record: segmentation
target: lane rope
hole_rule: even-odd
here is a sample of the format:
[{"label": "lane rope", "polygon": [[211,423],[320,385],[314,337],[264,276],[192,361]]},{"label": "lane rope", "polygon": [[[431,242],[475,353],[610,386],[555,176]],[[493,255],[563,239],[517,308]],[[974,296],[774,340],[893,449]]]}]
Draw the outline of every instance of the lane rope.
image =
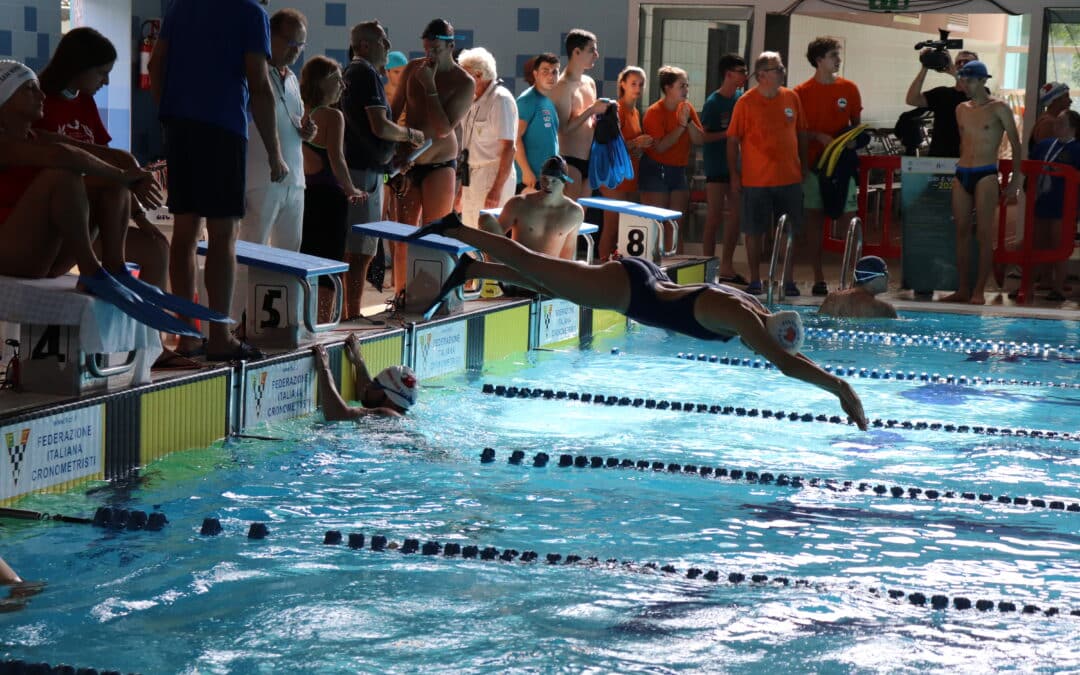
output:
[{"label": "lane rope", "polygon": [[[884,369],[866,368],[818,363],[819,367],[827,372],[840,376],[887,380],[908,381],[918,381],[939,384],[951,384],[975,386],[1007,385],[1072,389],[1080,389],[1080,384],[1076,383],[1008,378],[997,378],[934,373]],[[770,370],[776,370],[775,364],[759,358],[746,358],[678,352],[676,358],[692,361],[705,362]],[[621,353],[615,348],[611,352],[615,354]]]},{"label": "lane rope", "polygon": [[806,327],[803,332],[807,338],[820,338],[827,342],[871,343],[898,346],[929,346],[945,351],[966,353],[987,352],[992,355],[1043,356],[1057,355],[1071,358],[1080,353],[1080,346],[1071,346],[1060,344],[1055,347],[1047,343],[1006,341],[1002,340],[983,340],[968,338],[957,338],[929,335],[907,334],[892,332],[852,330],[814,327]]},{"label": "lane rope", "polygon": [[[827,585],[807,579],[794,579],[784,576],[771,577],[765,574],[733,571],[726,574],[716,569],[703,569],[698,567],[680,568],[671,564],[613,559],[601,560],[595,556],[553,553],[541,554],[533,550],[520,551],[510,548],[500,550],[494,546],[465,545],[407,538],[399,544],[390,540],[384,535],[373,535],[368,538],[362,533],[348,533],[348,547],[357,550],[367,550],[378,553],[395,551],[403,555],[418,554],[433,558],[475,560],[489,562],[545,564],[555,566],[573,566],[647,574],[656,574],[715,583],[724,583],[744,588],[785,587],[805,587],[820,591],[829,590]],[[928,595],[922,592],[872,586],[863,590],[876,597],[886,598],[897,604],[905,603],[938,611],[951,608],[961,611],[973,608],[982,612],[997,611],[1003,614],[1016,613],[1031,615],[1080,617],[1080,609],[1044,607],[1030,603],[1001,600],[978,599],[973,601],[969,597],[943,594]],[[344,540],[341,531],[331,530],[324,534],[324,545],[339,546]],[[859,588],[853,582],[848,588]]]},{"label": "lane rope", "polygon": [[[652,409],[764,418],[797,422],[823,422],[839,425],[854,425],[849,419],[821,414],[741,407],[695,402],[670,401],[624,396],[606,395],[601,393],[573,392],[559,390],[497,385],[486,383],[482,387],[482,393],[510,398],[542,398],[546,400],[573,401],[596,404],[641,407]],[[1080,432],[1075,433],[1046,430],[977,425],[955,424],[951,423],[873,418],[868,420],[868,425],[873,428],[940,431],[990,436],[1017,437],[1076,442],[1080,441]]]},{"label": "lane rope", "polygon": [[[872,496],[901,499],[934,501],[953,500],[984,504],[995,503],[1046,509],[1080,514],[1080,503],[1060,500],[981,493],[879,484],[846,480],[810,478],[782,473],[775,475],[771,472],[678,463],[653,460],[635,460],[623,458],[560,454],[555,465],[561,468],[586,468],[627,469],[660,473],[688,475],[731,481],[743,481],[753,484],[802,489],[814,488],[836,492],[848,492],[857,491]],[[513,450],[508,460],[508,464],[524,466],[529,463],[523,450]],[[496,458],[496,451],[491,447],[482,449],[479,461],[483,464],[492,464]],[[544,467],[552,460],[547,453],[537,453],[530,462],[533,467]]]}]

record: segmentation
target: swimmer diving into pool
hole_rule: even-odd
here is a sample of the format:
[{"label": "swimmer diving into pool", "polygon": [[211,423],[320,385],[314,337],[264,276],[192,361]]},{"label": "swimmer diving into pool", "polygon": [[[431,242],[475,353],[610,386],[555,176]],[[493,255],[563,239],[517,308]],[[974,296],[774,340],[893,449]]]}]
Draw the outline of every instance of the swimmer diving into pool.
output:
[{"label": "swimmer diving into pool", "polygon": [[[838,397],[844,411],[863,431],[868,427],[859,397],[847,382],[824,371],[799,351],[804,337],[801,319],[797,313],[790,311],[771,313],[754,297],[731,287],[711,283],[687,285],[677,285],[657,266],[644,259],[629,257],[596,265],[552,257],[534,252],[506,237],[464,226],[455,214],[451,214],[418,230],[410,239],[432,234],[449,236],[479,249],[505,266],[496,276],[496,280],[543,289],[555,296],[589,308],[613,310],[646,325],[667,329],[699,339],[727,341],[738,336],[745,345],[775,365],[782,373],[818,387]],[[472,259],[464,255],[443,286],[439,297],[424,316],[430,317],[449,293],[467,280]]]}]

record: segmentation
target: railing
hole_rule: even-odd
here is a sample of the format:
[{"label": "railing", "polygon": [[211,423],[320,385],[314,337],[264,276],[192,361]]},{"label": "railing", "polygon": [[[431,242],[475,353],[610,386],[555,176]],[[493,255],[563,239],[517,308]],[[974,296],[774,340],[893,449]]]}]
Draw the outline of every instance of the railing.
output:
[{"label": "railing", "polygon": [[[782,214],[779,218],[776,226],[774,240],[769,269],[766,306],[772,307],[774,300],[774,288],[779,285],[778,299],[783,300],[785,296],[784,291],[785,274],[787,263],[790,258],[794,237],[793,229],[788,223],[787,214]],[[779,254],[782,244],[784,249],[784,261],[779,267],[779,279],[776,279]]]},{"label": "railing", "polygon": [[863,229],[861,219],[857,216],[852,218],[849,224],[841,267],[839,286],[840,290],[845,290],[853,281],[855,265],[862,256],[863,248]]},{"label": "railing", "polygon": [[[870,172],[874,170],[883,170],[882,199],[880,211],[881,236],[879,243],[865,243],[864,254],[894,259],[901,257],[901,247],[892,243],[893,216],[895,199],[894,176],[901,166],[901,157],[897,155],[876,156],[864,155],[859,157],[858,199],[857,214],[863,223],[873,222],[868,215],[868,207],[870,191]],[[824,250],[839,253],[845,250],[846,240],[832,236],[832,219],[826,218],[822,230],[822,245]]]},{"label": "railing", "polygon": [[[1080,189],[1080,172],[1068,165],[1031,160],[1024,160],[1021,165],[1025,180],[1024,190],[1025,206],[1022,218],[1023,238],[1019,249],[1007,249],[1006,241],[1007,210],[1003,201],[999,210],[998,232],[994,260],[995,265],[1015,264],[1021,267],[1021,284],[1017,298],[1018,302],[1029,303],[1033,297],[1034,269],[1036,265],[1068,260],[1074,250],[1078,200]],[[1064,180],[1064,200],[1058,242],[1054,248],[1035,249],[1035,211],[1039,185],[1039,179],[1043,176]],[[1013,159],[999,161],[1000,182],[1003,188],[1008,184],[1013,167]]]}]

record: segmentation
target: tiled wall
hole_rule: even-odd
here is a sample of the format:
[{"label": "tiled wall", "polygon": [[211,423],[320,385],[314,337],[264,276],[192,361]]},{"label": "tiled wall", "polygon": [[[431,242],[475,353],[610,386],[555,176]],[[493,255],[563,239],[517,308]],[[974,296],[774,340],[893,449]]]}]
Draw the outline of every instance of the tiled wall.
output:
[{"label": "tiled wall", "polygon": [[0,0],[0,58],[20,60],[38,71],[44,65],[60,37],[60,3],[37,0]]}]

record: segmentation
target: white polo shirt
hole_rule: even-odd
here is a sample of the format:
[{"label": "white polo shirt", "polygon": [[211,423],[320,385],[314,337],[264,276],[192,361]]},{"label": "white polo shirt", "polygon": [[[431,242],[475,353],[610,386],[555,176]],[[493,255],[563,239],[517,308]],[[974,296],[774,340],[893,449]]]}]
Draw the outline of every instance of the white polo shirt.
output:
[{"label": "white polo shirt", "polygon": [[477,167],[499,161],[501,148],[500,141],[508,140],[513,144],[516,140],[518,111],[516,102],[512,94],[496,80],[491,84],[480,98],[474,101],[464,120],[463,129],[463,145],[469,152],[469,163],[471,167]]},{"label": "white polo shirt", "polygon": [[[269,77],[275,101],[275,114],[277,130],[282,156],[289,172],[282,185],[303,188],[305,184],[303,164],[302,141],[299,132],[304,110],[297,77],[288,67],[284,79],[275,67],[269,66]],[[249,116],[249,132],[246,167],[246,190],[265,188],[271,183],[267,151],[253,119]]]}]

